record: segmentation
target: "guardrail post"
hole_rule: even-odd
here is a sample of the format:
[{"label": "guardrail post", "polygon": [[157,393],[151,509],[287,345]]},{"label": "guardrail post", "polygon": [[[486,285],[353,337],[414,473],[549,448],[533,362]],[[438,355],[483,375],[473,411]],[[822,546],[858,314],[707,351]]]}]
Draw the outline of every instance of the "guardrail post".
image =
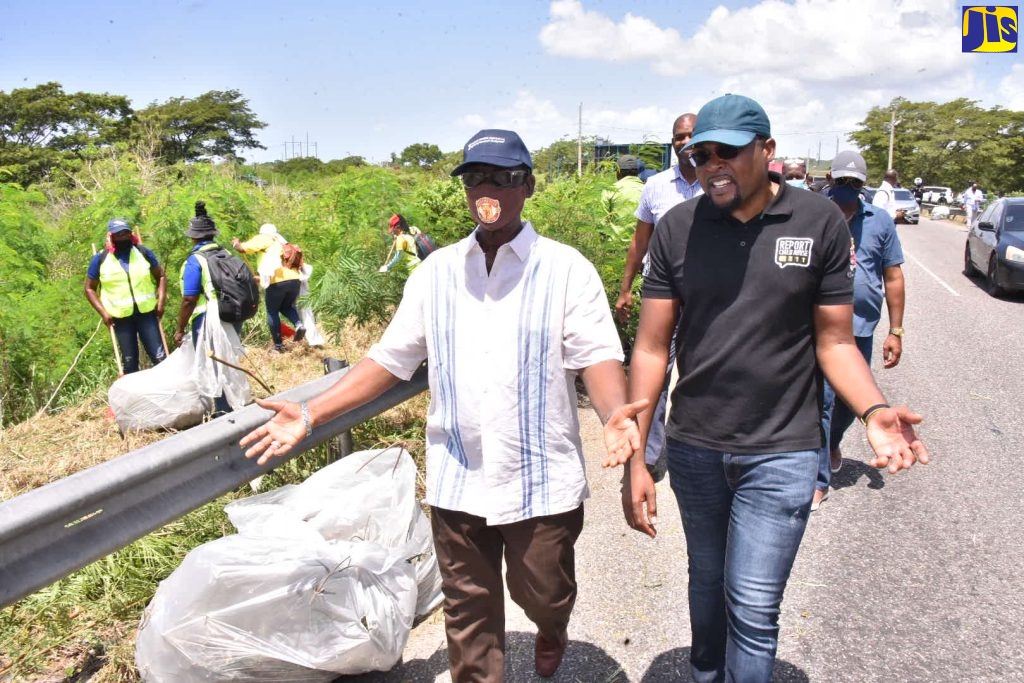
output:
[{"label": "guardrail post", "polygon": [[[334,462],[341,458],[345,457],[354,452],[354,448],[351,430],[346,430],[339,435],[328,442],[327,448],[329,461]],[[349,366],[347,359],[337,359],[326,356],[323,360],[325,374],[348,368]]]}]

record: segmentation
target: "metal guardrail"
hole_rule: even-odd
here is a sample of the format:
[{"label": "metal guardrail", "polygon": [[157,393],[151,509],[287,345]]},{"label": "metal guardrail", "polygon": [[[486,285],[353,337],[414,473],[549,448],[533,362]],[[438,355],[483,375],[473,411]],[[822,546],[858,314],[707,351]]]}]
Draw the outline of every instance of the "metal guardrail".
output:
[{"label": "metal guardrail", "polygon": [[[134,541],[310,449],[427,389],[427,373],[425,365],[407,382],[402,382],[371,402],[318,426],[294,453],[261,466],[243,456],[238,439],[267,420],[270,413],[254,404],[6,501],[0,504],[0,609]],[[274,396],[297,401],[305,400],[323,391],[347,372],[346,368]]]}]

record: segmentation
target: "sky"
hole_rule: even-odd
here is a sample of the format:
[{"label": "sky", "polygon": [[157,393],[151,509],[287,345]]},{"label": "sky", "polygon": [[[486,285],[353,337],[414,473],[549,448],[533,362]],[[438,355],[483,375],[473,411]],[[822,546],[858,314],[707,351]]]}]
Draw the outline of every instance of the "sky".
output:
[{"label": "sky", "polygon": [[1024,53],[980,54],[961,52],[961,4],[942,0],[631,0],[521,0],[512,4],[463,0],[354,2],[349,0],[295,1],[51,0],[38,5],[7,0],[0,29],[0,92],[56,81],[68,92],[104,92],[127,96],[136,108],[178,97],[194,97],[211,90],[239,89],[265,127],[257,137],[267,149],[242,151],[250,161],[270,161],[304,154],[327,161],[354,155],[379,163],[414,143],[436,144],[444,152],[457,151],[480,128],[515,129],[533,151],[582,132],[618,143],[668,141],[674,118],[730,91],[758,99],[768,113],[780,157],[831,157],[837,149],[853,148],[847,137],[873,106],[885,106],[897,95],[916,101],[944,102],[964,96],[984,106],[1024,110]]}]

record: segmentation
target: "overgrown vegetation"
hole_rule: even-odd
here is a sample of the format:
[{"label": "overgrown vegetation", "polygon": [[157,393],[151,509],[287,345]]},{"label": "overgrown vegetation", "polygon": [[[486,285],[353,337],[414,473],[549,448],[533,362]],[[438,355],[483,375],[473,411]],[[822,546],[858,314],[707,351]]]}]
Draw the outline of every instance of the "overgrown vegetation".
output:
[{"label": "overgrown vegetation", "polygon": [[[391,212],[400,212],[444,245],[462,239],[472,227],[461,186],[448,176],[453,160],[388,169],[352,163],[336,171],[306,174],[293,185],[276,182],[262,188],[244,180],[245,169],[231,164],[162,164],[148,156],[113,149],[85,163],[68,183],[41,183],[26,189],[14,183],[0,185],[0,402],[0,497],[5,499],[161,438],[158,434],[122,438],[105,418],[105,389],[116,375],[108,337],[82,295],[84,273],[94,245],[100,246],[108,219],[122,216],[139,227],[143,240],[169,269],[168,332],[180,298],[176,274],[191,245],[184,235],[195,199],[204,199],[221,232],[219,241],[248,237],[264,222],[274,222],[287,238],[302,245],[314,269],[310,301],[331,341],[324,353],[308,350],[281,356],[267,353],[268,339],[262,319],[249,320],[244,333],[249,359],[278,390],[319,376],[322,354],[357,360],[379,334],[401,296],[404,274],[376,272],[391,244],[385,228]],[[158,585],[194,546],[233,531],[221,511],[227,500],[250,493],[240,489],[0,612],[0,680],[29,680],[43,675],[52,680],[135,681],[133,638],[139,617]],[[610,175],[585,174],[581,177],[542,178],[524,213],[541,233],[575,246],[596,264],[612,298],[616,292],[628,241],[612,225],[599,193],[614,180]],[[421,458],[426,396],[421,396],[360,426],[352,435],[357,449],[400,443]],[[328,460],[322,448],[283,465],[265,478],[264,488],[301,481]]]}]

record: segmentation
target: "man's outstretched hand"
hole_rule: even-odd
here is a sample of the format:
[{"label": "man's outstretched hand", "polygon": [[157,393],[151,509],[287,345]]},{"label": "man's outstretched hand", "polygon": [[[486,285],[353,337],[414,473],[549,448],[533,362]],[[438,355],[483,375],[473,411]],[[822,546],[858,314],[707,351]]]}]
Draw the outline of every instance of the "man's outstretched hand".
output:
[{"label": "man's outstretched hand", "polygon": [[904,406],[876,410],[869,416],[866,427],[867,436],[875,456],[869,463],[878,469],[887,468],[890,473],[896,473],[903,469],[909,469],[916,462],[928,464],[930,459],[927,449],[914,430],[913,425],[922,423],[923,417]]},{"label": "man's outstretched hand", "polygon": [[641,447],[641,438],[635,417],[649,405],[649,400],[645,398],[632,403],[623,404],[614,411],[606,422],[604,428],[604,434],[606,450],[606,456],[602,463],[602,467],[614,467],[626,463]]},{"label": "man's outstretched hand", "polygon": [[289,401],[272,401],[256,399],[256,403],[266,409],[276,411],[274,417],[242,438],[239,443],[242,448],[252,444],[245,453],[245,457],[252,458],[259,456],[258,464],[263,465],[272,457],[286,454],[305,437],[306,431],[299,404]]}]

